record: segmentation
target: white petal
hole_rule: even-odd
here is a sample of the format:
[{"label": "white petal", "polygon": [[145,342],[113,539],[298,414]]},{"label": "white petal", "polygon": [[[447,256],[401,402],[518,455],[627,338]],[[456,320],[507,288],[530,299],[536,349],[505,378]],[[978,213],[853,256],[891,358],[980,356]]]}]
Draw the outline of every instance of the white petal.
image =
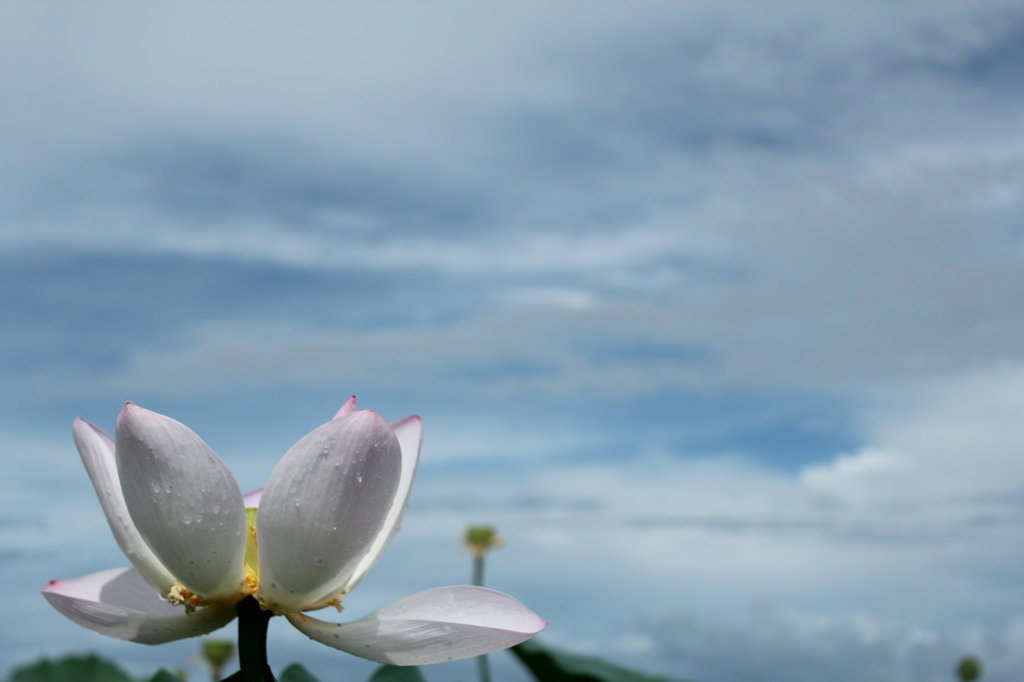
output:
[{"label": "white petal", "polygon": [[476,656],[512,646],[532,637],[546,626],[546,622],[513,598],[496,591],[481,587],[460,586],[431,589],[395,602],[360,620],[345,624],[330,623],[302,614],[287,614],[289,621],[310,638],[359,657],[394,665],[422,665]]},{"label": "white petal", "polygon": [[358,410],[356,396],[352,395],[343,405],[335,415],[333,419],[336,419],[347,414],[355,412]]},{"label": "white petal", "polygon": [[108,636],[148,644],[158,644],[189,637],[208,634],[231,621],[235,616],[235,609],[218,606],[201,607],[190,616],[186,614],[183,606],[173,606],[159,598],[150,586],[132,569],[123,568],[104,571],[73,580],[53,580],[42,592],[47,601],[64,615],[79,625]]},{"label": "white petal", "polygon": [[115,454],[126,505],[142,537],[167,569],[186,587],[202,600],[230,602],[240,596],[239,589],[243,582],[243,561],[247,527],[241,492],[226,466],[198,436],[181,423],[127,402],[117,421]]},{"label": "white petal", "polygon": [[102,430],[79,417],[73,424],[74,438],[83,462],[92,482],[117,544],[145,581],[161,594],[165,594],[177,581],[153,553],[139,533],[126,507],[117,471],[113,439]]},{"label": "white petal", "polygon": [[253,508],[258,508],[261,497],[262,497],[263,490],[262,488],[243,495],[243,504],[246,509]]},{"label": "white petal", "polygon": [[289,450],[272,472],[261,499],[257,528],[260,574],[257,598],[264,607],[279,613],[301,610],[338,595],[372,545],[384,522],[394,499],[401,473],[401,452],[399,443],[389,425],[373,411],[363,411],[345,415],[314,430]]},{"label": "white petal", "polygon": [[421,448],[423,431],[421,419],[417,414],[392,423],[391,426],[400,444],[402,457],[402,467],[398,490],[385,522],[367,555],[361,560],[355,572],[345,588],[345,592],[350,592],[376,564],[400,528],[403,515],[407,507]]}]

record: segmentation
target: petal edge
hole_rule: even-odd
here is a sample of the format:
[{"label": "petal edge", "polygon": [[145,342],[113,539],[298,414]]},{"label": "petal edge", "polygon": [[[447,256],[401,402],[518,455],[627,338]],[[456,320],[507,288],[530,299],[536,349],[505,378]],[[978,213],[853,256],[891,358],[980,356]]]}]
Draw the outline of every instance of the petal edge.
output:
[{"label": "petal edge", "polygon": [[346,401],[334,416],[333,419],[337,419],[342,416],[358,411],[356,396],[352,394]]},{"label": "petal edge", "polygon": [[388,424],[375,413],[367,410],[349,414],[325,424],[304,437],[289,450],[271,473],[261,500],[257,533],[261,582],[255,598],[265,607],[278,613],[302,611],[338,596],[380,532],[395,496],[401,472],[401,454],[399,442]]},{"label": "petal edge", "polygon": [[177,581],[150,549],[133,522],[125,502],[117,470],[114,441],[107,433],[85,420],[80,418],[74,421],[72,429],[75,442],[116,542],[143,579],[157,591],[164,595]]},{"label": "petal edge", "polygon": [[546,626],[546,622],[512,597],[487,588],[464,586],[435,588],[416,594],[389,605],[360,620],[345,624],[329,623],[304,614],[288,614],[287,618],[295,627],[312,639],[359,657],[391,665],[423,665],[472,657],[510,647],[534,636]]},{"label": "petal edge", "polygon": [[160,599],[133,568],[107,570],[70,580],[54,580],[41,593],[55,609],[78,625],[110,637],[147,644],[159,644],[185,638],[208,634],[230,622],[235,616],[234,609],[217,606],[202,607],[190,616],[186,615],[183,607],[175,607]]},{"label": "petal edge", "polygon": [[124,499],[132,519],[148,546],[173,575],[200,599],[227,603],[240,598],[243,581],[243,561],[247,528],[241,491],[227,467],[197,435],[180,422],[127,402],[117,420],[115,454]]},{"label": "petal edge", "polygon": [[360,561],[353,575],[344,588],[345,593],[351,592],[380,559],[392,540],[400,529],[403,516],[407,507],[419,458],[423,436],[422,419],[417,415],[413,415],[389,424],[399,441],[401,452],[401,472],[397,491],[383,526],[379,532],[369,552]]}]

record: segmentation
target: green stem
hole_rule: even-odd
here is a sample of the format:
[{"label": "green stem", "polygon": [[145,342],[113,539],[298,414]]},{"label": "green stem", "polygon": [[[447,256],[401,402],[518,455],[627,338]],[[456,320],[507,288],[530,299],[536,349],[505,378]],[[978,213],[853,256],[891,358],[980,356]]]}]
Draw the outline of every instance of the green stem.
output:
[{"label": "green stem", "polygon": [[483,553],[474,554],[473,575],[472,584],[475,586],[484,586],[484,572],[485,558]]},{"label": "green stem", "polygon": [[488,656],[485,654],[476,658],[478,677],[480,682],[490,682],[490,674]]},{"label": "green stem", "polygon": [[276,682],[266,659],[266,639],[269,620],[273,614],[260,608],[259,604],[252,596],[248,596],[237,604],[238,622],[238,646],[240,666],[239,679],[243,682]]},{"label": "green stem", "polygon": [[[473,575],[473,585],[482,587],[484,582],[485,553],[479,552],[474,554]],[[486,654],[477,657],[476,662],[479,682],[490,682],[491,679],[490,675],[489,662]]]}]

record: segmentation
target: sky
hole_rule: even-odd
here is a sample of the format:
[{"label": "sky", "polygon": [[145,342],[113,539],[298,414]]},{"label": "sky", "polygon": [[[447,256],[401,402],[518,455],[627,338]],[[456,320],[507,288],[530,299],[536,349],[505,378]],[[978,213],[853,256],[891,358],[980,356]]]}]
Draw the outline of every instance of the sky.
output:
[{"label": "sky", "polygon": [[[193,428],[228,463],[244,492],[260,487],[287,447],[331,417],[351,393],[392,421],[415,412],[424,418],[425,444],[405,526],[380,564],[346,603],[346,619],[420,590],[469,580],[470,560],[458,540],[469,523],[494,523],[508,545],[490,557],[487,581],[549,619],[546,642],[696,682],[942,681],[964,653],[980,655],[991,682],[1024,676],[1024,244],[1024,12],[1015,2],[662,2],[374,3],[14,2],[0,4],[0,570],[9,616],[0,626],[0,669],[66,651],[100,651],[139,673],[187,661],[195,641],[151,648],[107,639],[65,621],[37,594],[47,581],[124,565],[71,440],[71,421],[79,415],[109,431],[126,399],[175,418]],[[301,661],[318,674],[358,679],[374,668],[272,624],[272,664]],[[472,677],[472,666],[449,663],[426,671],[431,682]],[[494,656],[497,673],[509,682],[527,679],[508,657]]]}]

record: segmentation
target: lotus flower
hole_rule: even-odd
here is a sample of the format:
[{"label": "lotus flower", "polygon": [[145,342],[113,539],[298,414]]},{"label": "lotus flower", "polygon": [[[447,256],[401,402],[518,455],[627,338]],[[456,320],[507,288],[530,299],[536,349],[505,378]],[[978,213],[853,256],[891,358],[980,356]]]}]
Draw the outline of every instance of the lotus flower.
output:
[{"label": "lotus flower", "polygon": [[243,496],[227,467],[193,431],[172,419],[127,402],[116,422],[116,440],[81,418],[73,423],[74,438],[117,543],[134,567],[102,571],[78,579],[53,581],[41,592],[56,609],[78,624],[108,636],[152,645],[208,633],[233,620],[238,602],[252,594],[263,610],[285,617],[306,636],[338,649],[382,664],[417,665],[469,657],[512,646],[538,633],[547,623],[511,597],[489,589],[467,586],[435,588],[403,599],[354,622],[339,624],[317,619],[305,613],[331,605],[341,609],[342,600],[374,566],[397,531],[408,500],[420,448],[423,424],[417,415],[389,424],[371,410],[358,411],[353,395],[332,420],[298,441],[276,466],[263,490]]}]

